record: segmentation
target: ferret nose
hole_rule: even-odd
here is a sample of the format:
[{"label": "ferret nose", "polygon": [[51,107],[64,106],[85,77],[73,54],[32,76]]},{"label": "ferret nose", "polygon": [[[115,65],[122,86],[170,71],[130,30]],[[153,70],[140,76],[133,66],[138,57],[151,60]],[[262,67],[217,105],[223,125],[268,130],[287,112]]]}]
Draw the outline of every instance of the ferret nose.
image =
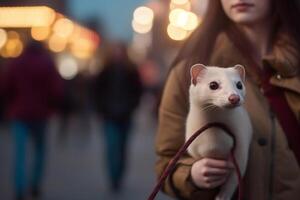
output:
[{"label": "ferret nose", "polygon": [[233,94],[231,94],[228,98],[229,102],[233,105],[235,105],[239,103],[240,102],[240,98],[239,95]]}]

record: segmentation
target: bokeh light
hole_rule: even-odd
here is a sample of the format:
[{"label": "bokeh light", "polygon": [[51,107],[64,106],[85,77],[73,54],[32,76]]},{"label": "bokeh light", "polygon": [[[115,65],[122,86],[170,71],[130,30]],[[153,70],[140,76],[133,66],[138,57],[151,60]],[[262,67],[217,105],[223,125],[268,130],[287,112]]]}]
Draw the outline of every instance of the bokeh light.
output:
[{"label": "bokeh light", "polygon": [[53,27],[53,31],[59,36],[64,38],[68,38],[72,33],[74,29],[74,25],[72,21],[66,18],[60,18],[62,19],[58,19],[55,23]]},{"label": "bokeh light", "polygon": [[42,41],[48,39],[49,35],[50,35],[51,31],[50,27],[46,27],[48,26],[44,27],[32,27],[31,30],[31,34],[32,38],[38,41]]},{"label": "bokeh light", "polygon": [[18,32],[14,31],[8,31],[7,34],[8,39],[20,39],[20,36]]},{"label": "bokeh light", "polygon": [[52,51],[57,53],[58,52],[63,52],[61,51],[65,50],[67,43],[65,39],[66,38],[63,38],[55,34],[53,34],[50,38],[48,42],[49,48]]},{"label": "bokeh light", "polygon": [[4,29],[0,29],[0,49],[4,46],[7,41],[7,34],[5,30]]},{"label": "bokeh light", "polygon": [[143,7],[138,7],[134,12],[134,21],[139,24],[143,25],[147,25],[152,24],[154,16],[154,14],[153,10],[147,7],[141,6]]},{"label": "bokeh light", "polygon": [[64,79],[69,80],[73,79],[78,73],[78,66],[77,62],[73,58],[69,57],[62,59],[59,64],[58,69],[59,73]]},{"label": "bokeh light", "polygon": [[191,10],[191,2],[187,0],[172,0],[170,4],[170,8],[171,10],[179,8],[189,11]]},{"label": "bokeh light", "polygon": [[15,40],[11,39],[13,40],[8,40],[6,46],[6,50],[9,56],[9,57],[13,57],[13,58],[17,57],[22,53],[23,49],[23,43],[18,39]]},{"label": "bokeh light", "polygon": [[172,25],[179,27],[182,25],[180,24],[184,24],[185,21],[187,21],[188,16],[186,11],[182,9],[175,9],[171,11],[169,15],[169,20]]},{"label": "bokeh light", "polygon": [[133,30],[138,33],[143,34],[147,33],[151,31],[153,25],[154,13],[152,9],[144,6],[136,8],[133,15],[132,26]]},{"label": "bokeh light", "polygon": [[15,28],[41,26],[50,26],[53,22],[55,19],[56,14],[54,10],[48,7],[44,6],[33,6],[31,7],[0,7],[0,27],[8,27]]},{"label": "bokeh light", "polygon": [[189,31],[193,31],[198,26],[199,22],[197,15],[191,12],[187,12],[188,17],[186,22],[185,20],[184,23],[182,27],[184,29]]},{"label": "bokeh light", "polygon": [[183,5],[189,3],[189,0],[171,0],[172,3],[179,5]]},{"label": "bokeh light", "polygon": [[8,31],[7,34],[7,41],[3,47],[2,46],[1,52],[1,56],[10,58],[14,58],[19,56],[22,52],[23,50],[23,46],[24,46],[22,41],[21,40],[20,36],[17,32],[13,31]]},{"label": "bokeh light", "polygon": [[137,23],[134,19],[132,22],[132,24],[133,30],[138,33],[144,34],[150,32],[152,28],[152,24],[148,24],[146,25]]},{"label": "bokeh light", "polygon": [[174,26],[171,24],[169,24],[167,28],[167,32],[169,37],[174,40],[179,41],[186,39],[189,35],[189,32],[179,27]]},{"label": "bokeh light", "polygon": [[74,56],[81,59],[85,59],[89,58],[93,55],[94,49],[94,48],[89,41],[83,38],[79,38],[76,42],[72,43],[71,47],[71,51]]},{"label": "bokeh light", "polygon": [[171,11],[169,17],[170,23],[174,26],[179,27],[185,30],[190,31],[194,30],[198,25],[199,22],[198,19],[197,15],[191,12],[183,10],[184,9],[175,9]]}]

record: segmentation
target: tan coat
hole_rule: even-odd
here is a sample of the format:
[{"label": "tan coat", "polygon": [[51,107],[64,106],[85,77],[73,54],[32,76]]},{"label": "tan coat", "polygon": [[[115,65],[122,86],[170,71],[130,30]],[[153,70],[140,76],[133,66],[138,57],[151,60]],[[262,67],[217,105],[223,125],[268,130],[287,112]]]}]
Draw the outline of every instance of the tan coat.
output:
[{"label": "tan coat", "polygon": [[[247,94],[246,99],[245,106],[249,113],[254,128],[253,139],[251,144],[249,160],[246,174],[244,178],[245,196],[245,200],[296,200],[300,199],[300,169],[294,155],[288,147],[287,141],[284,133],[276,118],[272,121],[267,101],[257,83],[248,77],[246,83]],[[185,132],[185,122],[189,107],[188,103],[189,71],[190,66],[186,66],[183,62],[171,70],[166,83],[159,112],[159,123],[158,132],[156,140],[156,151],[159,158],[156,164],[156,171],[159,176],[167,164],[184,142]],[[262,60],[263,65],[269,64],[279,72],[271,78],[270,83],[285,89],[285,95],[290,106],[297,117],[298,123],[300,120],[300,78],[298,69],[299,65],[296,52],[290,47],[289,42],[283,35],[278,40],[271,55]],[[180,160],[173,174],[167,179],[162,190],[172,196],[182,199],[208,200],[213,198],[218,189],[198,189],[190,182],[190,170],[192,165],[195,160],[188,155],[184,155]],[[232,66],[239,63],[247,67],[247,64],[236,48],[234,47],[225,34],[220,34],[219,36],[210,61],[210,65],[225,67]],[[275,126],[275,132],[271,130]],[[272,151],[272,143],[274,147]]]}]

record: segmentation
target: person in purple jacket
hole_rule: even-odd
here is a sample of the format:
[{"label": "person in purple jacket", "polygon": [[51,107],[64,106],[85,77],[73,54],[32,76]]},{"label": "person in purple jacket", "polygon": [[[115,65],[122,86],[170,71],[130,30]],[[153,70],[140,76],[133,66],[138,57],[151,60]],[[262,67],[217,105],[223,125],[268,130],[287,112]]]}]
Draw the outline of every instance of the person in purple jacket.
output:
[{"label": "person in purple jacket", "polygon": [[[47,120],[54,108],[58,105],[62,95],[62,81],[56,70],[54,62],[48,51],[43,47],[41,43],[31,42],[26,48],[22,54],[11,62],[7,67],[3,77],[2,90],[2,95],[6,102],[5,114],[10,123],[11,130],[15,139],[16,156],[15,161],[15,189],[16,199],[26,199],[27,189],[30,189],[31,197],[38,197],[40,194],[40,187],[44,169],[45,157],[45,149],[46,139],[45,135]],[[30,181],[29,187],[26,180],[26,161],[26,146],[30,138],[34,147],[32,176]]]}]

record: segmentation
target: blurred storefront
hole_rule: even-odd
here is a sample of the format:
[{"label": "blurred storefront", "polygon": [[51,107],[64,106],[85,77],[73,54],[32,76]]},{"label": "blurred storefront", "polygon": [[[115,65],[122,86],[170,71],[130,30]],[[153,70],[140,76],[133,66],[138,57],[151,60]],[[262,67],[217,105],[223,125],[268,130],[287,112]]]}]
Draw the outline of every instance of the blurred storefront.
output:
[{"label": "blurred storefront", "polygon": [[20,1],[11,1],[8,3],[1,3],[0,12],[0,54],[2,62],[19,56],[28,42],[35,40],[44,44],[53,54],[57,62],[58,70],[63,78],[67,79],[71,79],[77,75],[80,71],[93,71],[95,67],[93,65],[93,59],[97,52],[100,42],[100,37],[98,33],[75,22],[66,15],[66,5],[65,1]]}]

